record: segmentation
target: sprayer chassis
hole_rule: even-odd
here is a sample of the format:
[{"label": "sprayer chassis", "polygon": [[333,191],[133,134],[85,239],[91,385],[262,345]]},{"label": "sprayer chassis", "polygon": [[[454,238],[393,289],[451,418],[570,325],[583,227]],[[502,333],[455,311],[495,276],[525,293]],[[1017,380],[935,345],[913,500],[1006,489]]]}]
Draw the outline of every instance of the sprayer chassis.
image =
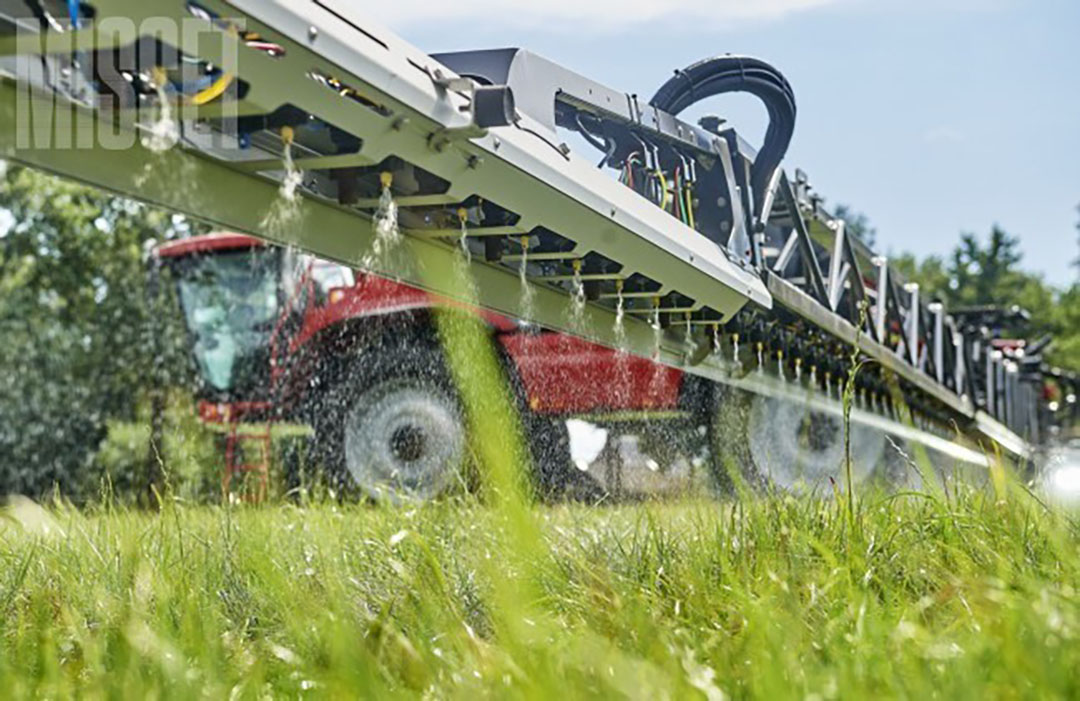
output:
[{"label": "sprayer chassis", "polygon": [[[907,420],[870,398],[853,408],[851,419],[924,444],[966,462],[986,464],[986,454],[975,441],[990,441],[1025,459],[1038,432],[1034,390],[999,352],[965,335],[939,305],[930,305],[820,207],[801,173],[793,182],[782,171],[772,184],[761,221],[752,219],[744,180],[756,153],[729,128],[710,133],[532,55],[514,50],[429,57],[371,21],[343,0],[298,3],[268,0],[199,3],[221,18],[233,18],[283,49],[277,56],[248,48],[224,22],[195,19],[180,2],[159,0],[96,0],[94,22],[80,30],[40,33],[26,18],[16,19],[24,31],[0,41],[0,67],[8,76],[0,87],[0,148],[4,157],[205,220],[220,228],[243,231],[353,266],[362,266],[441,295],[614,346],[720,381],[841,414],[840,401],[793,379],[772,337],[761,328],[807,328],[840,344],[853,344],[933,409],[934,419]],[[105,108],[90,82],[47,77],[77,57],[130,44],[163,17],[204,34],[196,50],[178,38],[185,52],[237,74],[231,91],[215,102],[179,110],[184,136],[179,146],[161,155],[147,150],[134,137],[126,148],[112,148],[99,136],[106,125],[123,136],[141,133],[156,114],[141,97]],[[730,225],[723,236],[703,235],[597,169],[595,163],[565,146],[555,124],[555,107],[608,121],[722,173]],[[298,148],[297,164],[307,172],[300,217],[285,229],[268,217],[279,197],[281,143],[269,127],[243,145],[229,125],[278,113],[286,104],[354,139],[359,148],[331,154]],[[391,263],[370,258],[376,197],[343,193],[340,173],[388,168],[388,163],[424,174],[415,192],[395,193],[405,236]],[[483,67],[512,89],[519,105],[513,124],[487,128],[474,104],[476,82],[461,78],[450,66],[476,73]],[[471,287],[455,276],[460,231],[443,214],[467,207],[469,240],[502,242],[470,257]],[[589,298],[579,327],[571,328],[567,312],[572,284],[589,284]],[[744,340],[745,357],[734,357],[732,335],[739,331],[766,350],[767,372],[751,372],[754,346]],[[527,274],[534,302],[523,309],[519,277],[523,239],[535,251]],[[622,340],[615,332],[616,289],[623,290],[628,312]],[[504,219],[491,226],[482,216],[494,206]],[[720,353],[699,352],[712,346],[714,334],[724,334]],[[652,321],[658,319],[665,330],[657,347]]]}]

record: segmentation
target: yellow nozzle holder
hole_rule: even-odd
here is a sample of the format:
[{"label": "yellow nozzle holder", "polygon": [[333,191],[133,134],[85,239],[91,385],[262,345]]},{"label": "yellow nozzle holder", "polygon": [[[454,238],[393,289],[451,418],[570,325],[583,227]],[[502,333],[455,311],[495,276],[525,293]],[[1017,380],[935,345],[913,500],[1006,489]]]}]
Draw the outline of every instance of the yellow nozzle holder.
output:
[{"label": "yellow nozzle holder", "polygon": [[661,303],[661,299],[657,296],[652,298],[652,306],[655,308],[659,308]]},{"label": "yellow nozzle holder", "polygon": [[572,259],[572,267],[575,273],[580,273],[582,269],[582,259]]},{"label": "yellow nozzle holder", "polygon": [[684,313],[684,317],[686,322],[689,327],[691,324],[692,314],[688,311]]},{"label": "yellow nozzle holder", "polygon": [[151,77],[156,86],[163,88],[168,81],[168,77],[166,69],[161,66],[154,66],[151,70]]},{"label": "yellow nozzle holder", "polygon": [[457,211],[457,215],[459,220],[462,224],[466,223],[468,219],[468,210],[464,207],[460,207]]},{"label": "yellow nozzle holder", "polygon": [[737,344],[739,341],[739,337],[740,339],[739,333],[735,333],[733,334],[732,335],[733,339],[733,343]]},{"label": "yellow nozzle holder", "polygon": [[615,287],[617,292],[621,293],[624,288],[624,280],[618,278],[615,282]]},{"label": "yellow nozzle holder", "polygon": [[800,357],[796,357],[794,361],[796,367],[801,367],[802,363],[802,358]]},{"label": "yellow nozzle holder", "polygon": [[393,173],[389,171],[384,171],[380,173],[379,178],[382,188],[386,189],[391,187],[393,182]]},{"label": "yellow nozzle holder", "polygon": [[282,140],[284,144],[289,145],[293,145],[295,137],[295,132],[293,128],[289,126],[283,126],[280,131],[280,135]]}]

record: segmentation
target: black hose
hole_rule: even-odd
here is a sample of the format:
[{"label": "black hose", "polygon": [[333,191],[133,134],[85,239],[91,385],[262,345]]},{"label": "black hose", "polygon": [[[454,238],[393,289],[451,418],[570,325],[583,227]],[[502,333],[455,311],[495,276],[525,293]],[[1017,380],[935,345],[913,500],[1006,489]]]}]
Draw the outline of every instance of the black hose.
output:
[{"label": "black hose", "polygon": [[608,147],[607,143],[603,142],[595,136],[583,125],[580,113],[575,113],[574,119],[579,132],[590,144],[602,152],[606,152]]},{"label": "black hose", "polygon": [[755,219],[760,219],[767,189],[787,150],[794,132],[796,109],[794,94],[788,82],[778,70],[761,60],[748,57],[727,55],[703,60],[679,71],[659,89],[650,102],[652,106],[675,115],[701,100],[720,94],[732,92],[745,92],[755,95],[764,103],[769,117],[769,125],[761,148],[751,168],[751,190],[753,195]]},{"label": "black hose", "polygon": [[575,112],[574,116],[574,120],[579,132],[589,144],[606,154],[597,167],[601,168],[609,162],[615,151],[617,146],[616,142],[605,135],[600,138],[598,138],[583,125],[580,112]]}]

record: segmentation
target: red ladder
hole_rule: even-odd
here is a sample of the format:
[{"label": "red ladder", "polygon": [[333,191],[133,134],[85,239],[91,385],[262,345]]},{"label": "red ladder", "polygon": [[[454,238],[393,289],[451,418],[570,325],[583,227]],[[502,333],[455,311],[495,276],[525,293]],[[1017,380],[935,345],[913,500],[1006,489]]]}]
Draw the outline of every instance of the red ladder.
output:
[{"label": "red ladder", "polygon": [[[271,424],[268,416],[259,424],[242,422],[247,413],[265,411],[270,407],[269,403],[240,403],[229,405],[230,410],[226,419],[228,430],[226,437],[225,466],[222,482],[223,499],[227,502],[230,497],[234,476],[242,480],[248,475],[253,475],[255,479],[255,489],[245,491],[241,498],[254,503],[260,503],[267,498],[269,483],[269,470],[272,453]],[[250,453],[241,446],[245,444],[253,444],[258,454],[256,459],[252,460]],[[241,424],[247,430],[241,431]]]}]

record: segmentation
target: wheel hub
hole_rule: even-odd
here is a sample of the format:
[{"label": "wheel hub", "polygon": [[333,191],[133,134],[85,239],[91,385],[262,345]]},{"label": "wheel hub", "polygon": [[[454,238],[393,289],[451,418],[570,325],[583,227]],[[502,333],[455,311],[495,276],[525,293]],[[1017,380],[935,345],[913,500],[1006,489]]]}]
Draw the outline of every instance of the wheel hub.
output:
[{"label": "wheel hub", "polygon": [[405,462],[415,462],[421,459],[425,451],[426,436],[422,428],[417,426],[409,425],[397,429],[390,438],[390,449],[395,457]]},{"label": "wheel hub", "polygon": [[398,380],[381,385],[365,392],[358,398],[345,419],[345,449],[346,467],[358,486],[376,496],[388,493],[430,499],[445,490],[461,463],[465,444],[465,431],[457,403],[439,387],[426,385],[418,380]]},{"label": "wheel hub", "polygon": [[[751,456],[757,470],[779,487],[798,490],[827,487],[827,480],[831,477],[842,484],[846,469],[844,424],[839,416],[815,410],[801,403],[759,396],[751,403],[748,429]],[[851,428],[852,476],[856,482],[863,480],[874,470],[884,451],[884,434],[865,426],[853,423]]]}]

